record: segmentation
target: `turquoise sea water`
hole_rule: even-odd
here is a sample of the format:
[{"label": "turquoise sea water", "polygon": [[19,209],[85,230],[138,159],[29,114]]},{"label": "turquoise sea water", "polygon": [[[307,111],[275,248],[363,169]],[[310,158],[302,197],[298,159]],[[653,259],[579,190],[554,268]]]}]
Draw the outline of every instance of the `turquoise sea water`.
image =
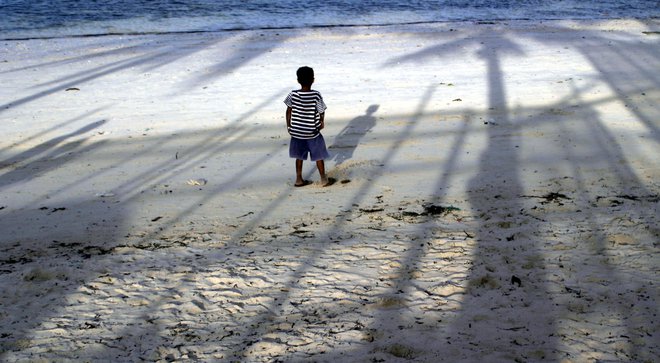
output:
[{"label": "turquoise sea water", "polygon": [[517,0],[504,1],[486,0],[477,1],[455,0],[420,1],[384,0],[380,1],[320,0],[279,0],[275,1],[257,0],[248,1],[234,0],[215,1],[209,0],[167,0],[161,1],[135,0],[0,0],[0,39],[15,39],[120,34],[213,31],[247,29],[391,24],[427,22],[528,19],[533,20],[570,19],[645,18],[660,18],[660,1],[654,0],[615,1],[611,0]]}]

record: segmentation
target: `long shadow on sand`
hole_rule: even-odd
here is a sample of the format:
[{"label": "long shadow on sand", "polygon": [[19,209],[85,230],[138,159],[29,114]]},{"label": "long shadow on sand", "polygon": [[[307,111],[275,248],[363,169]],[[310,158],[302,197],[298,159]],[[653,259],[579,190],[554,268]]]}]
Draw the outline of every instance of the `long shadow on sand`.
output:
[{"label": "long shadow on sand", "polygon": [[[457,319],[453,322],[449,332],[451,339],[447,341],[462,346],[461,356],[469,360],[482,358],[498,360],[512,358],[511,345],[523,345],[534,347],[537,356],[523,355],[523,359],[541,359],[556,360],[556,323],[557,315],[547,283],[546,270],[541,251],[542,241],[514,237],[504,245],[499,239],[502,234],[495,231],[506,229],[511,236],[515,236],[520,227],[519,213],[526,207],[518,198],[525,193],[520,173],[521,160],[516,146],[520,141],[510,115],[501,63],[503,57],[523,54],[517,45],[506,38],[495,38],[492,45],[485,42],[477,55],[486,62],[489,103],[489,118],[500,123],[494,127],[488,127],[487,144],[481,154],[478,169],[467,185],[469,202],[473,213],[479,220],[475,237],[477,242],[469,275],[466,280],[468,284],[467,292]],[[515,318],[509,321],[480,319],[478,315],[505,307],[516,311]],[[525,227],[526,233],[533,236],[538,234],[540,226],[532,224]],[[492,297],[501,294],[505,295],[503,305],[493,306]],[[537,261],[527,272],[523,266],[527,261]],[[517,289],[507,288],[516,282]]]},{"label": "long shadow on sand", "polygon": [[[75,155],[89,150],[101,146],[97,144],[92,147],[82,147],[86,139],[67,142],[67,140],[87,133],[105,124],[106,120],[100,120],[89,124],[77,130],[67,134],[56,137],[10,158],[0,162],[0,171],[5,168],[20,163],[20,167],[0,175],[0,189],[12,184],[31,179],[38,173],[46,173],[49,169],[58,168],[65,164]],[[25,160],[37,158],[24,165]]]},{"label": "long shadow on sand", "polygon": [[[511,237],[507,244],[498,239],[504,229],[508,235],[515,236],[520,228],[519,212],[525,208],[519,197],[524,194],[519,167],[521,163],[517,147],[516,127],[511,118],[507,102],[505,82],[501,64],[504,57],[525,55],[516,44],[505,37],[481,34],[467,40],[461,40],[428,49],[404,58],[412,60],[449,56],[454,50],[472,42],[479,42],[478,56],[486,63],[486,82],[489,98],[487,119],[492,120],[486,134],[487,144],[481,154],[477,170],[467,186],[470,207],[477,223],[475,227],[475,249],[471,252],[472,260],[464,284],[466,292],[457,315],[444,329],[437,331],[435,347],[436,359],[442,360],[442,350],[447,353],[446,359],[458,359],[462,361],[521,359],[544,359],[555,360],[557,344],[555,336],[557,315],[546,281],[546,272],[540,248],[541,242],[529,239]],[[425,239],[425,230],[438,227],[432,216],[423,226],[402,263],[404,267],[394,285],[392,294],[403,292],[411,294],[418,289],[411,276],[409,269],[422,264],[431,241]],[[431,198],[437,204],[443,202],[442,194],[456,168],[456,157],[462,147],[466,129],[457,136],[453,147],[448,150],[451,156],[439,178],[435,189],[437,194]],[[390,340],[383,345],[412,344],[418,339],[433,340],[432,335],[415,337],[401,336],[394,331],[384,333]],[[395,329],[415,323],[386,313],[380,320],[383,325]],[[501,308],[516,310],[513,320],[504,321],[485,318]],[[511,346],[527,345],[535,347],[536,356],[516,357]],[[541,228],[532,223],[524,228],[529,235],[534,235]],[[527,271],[521,266],[529,260],[538,262]],[[492,303],[501,298],[502,305]],[[517,283],[512,287],[512,279]]]}]

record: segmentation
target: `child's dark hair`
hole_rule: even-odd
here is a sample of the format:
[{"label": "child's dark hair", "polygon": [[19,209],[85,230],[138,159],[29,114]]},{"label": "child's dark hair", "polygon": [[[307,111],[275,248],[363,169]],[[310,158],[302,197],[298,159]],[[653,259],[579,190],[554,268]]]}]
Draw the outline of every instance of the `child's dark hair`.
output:
[{"label": "child's dark hair", "polygon": [[297,77],[298,83],[299,83],[303,86],[311,86],[311,85],[314,81],[314,71],[312,68],[305,66],[298,68],[296,75],[297,73]]}]

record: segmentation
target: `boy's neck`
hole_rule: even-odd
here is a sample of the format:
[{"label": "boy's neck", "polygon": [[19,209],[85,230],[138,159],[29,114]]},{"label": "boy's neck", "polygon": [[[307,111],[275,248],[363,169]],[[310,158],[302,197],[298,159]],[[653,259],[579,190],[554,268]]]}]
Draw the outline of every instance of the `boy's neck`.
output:
[{"label": "boy's neck", "polygon": [[311,85],[307,86],[301,86],[301,91],[311,91]]}]

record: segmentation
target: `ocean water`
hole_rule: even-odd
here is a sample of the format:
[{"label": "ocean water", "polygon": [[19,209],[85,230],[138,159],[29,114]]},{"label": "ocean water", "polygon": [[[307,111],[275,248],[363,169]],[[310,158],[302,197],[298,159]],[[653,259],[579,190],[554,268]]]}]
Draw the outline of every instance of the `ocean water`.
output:
[{"label": "ocean water", "polygon": [[625,1],[603,0],[445,0],[430,1],[372,0],[357,1],[345,0],[217,0],[4,0],[0,0],[0,39],[16,39],[125,34],[163,33],[178,32],[203,32],[244,29],[315,27],[397,24],[426,22],[512,20],[517,19],[541,20],[562,19],[653,18],[660,18],[660,0],[633,0]]}]

